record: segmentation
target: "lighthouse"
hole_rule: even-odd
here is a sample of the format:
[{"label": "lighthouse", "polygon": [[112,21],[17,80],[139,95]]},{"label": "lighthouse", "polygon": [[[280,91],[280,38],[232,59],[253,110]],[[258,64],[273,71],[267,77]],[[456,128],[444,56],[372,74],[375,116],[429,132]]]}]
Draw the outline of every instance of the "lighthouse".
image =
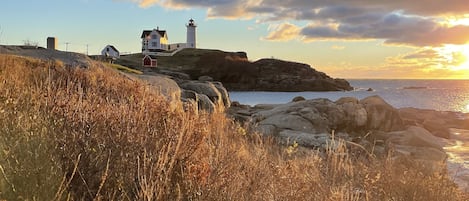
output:
[{"label": "lighthouse", "polygon": [[197,27],[192,18],[191,18],[186,26],[187,28],[187,40],[186,47],[189,48],[196,48],[196,27]]}]

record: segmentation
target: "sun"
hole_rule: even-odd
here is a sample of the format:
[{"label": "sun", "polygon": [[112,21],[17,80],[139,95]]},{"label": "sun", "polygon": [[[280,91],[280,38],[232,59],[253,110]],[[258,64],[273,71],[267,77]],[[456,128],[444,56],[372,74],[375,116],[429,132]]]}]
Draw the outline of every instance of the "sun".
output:
[{"label": "sun", "polygon": [[435,48],[440,55],[441,56],[450,64],[451,64],[451,69],[456,71],[467,70],[469,71],[469,44],[464,44],[466,45],[446,45],[442,47],[438,48]]},{"label": "sun", "polygon": [[459,68],[464,69],[465,69],[469,70],[469,44],[465,44],[467,45],[463,45],[460,51],[460,52],[464,58],[462,59],[466,60],[461,64],[460,63]]}]

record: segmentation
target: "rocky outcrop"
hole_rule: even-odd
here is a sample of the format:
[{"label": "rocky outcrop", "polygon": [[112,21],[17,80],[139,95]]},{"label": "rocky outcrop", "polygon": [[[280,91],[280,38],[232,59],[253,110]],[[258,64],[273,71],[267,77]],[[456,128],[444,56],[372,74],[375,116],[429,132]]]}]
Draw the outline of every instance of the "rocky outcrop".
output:
[{"label": "rocky outcrop", "polygon": [[395,152],[403,155],[410,156],[416,159],[427,160],[440,161],[444,161],[447,157],[445,153],[442,148],[442,145],[439,140],[428,131],[422,127],[410,126],[406,130],[389,132],[385,135],[387,135],[386,144]]},{"label": "rocky outcrop", "polygon": [[[301,146],[318,149],[324,149],[334,138],[341,138],[352,145],[357,144],[375,154],[385,156],[390,150],[397,156],[409,157],[416,160],[442,162],[446,161],[446,155],[437,137],[438,132],[437,125],[445,124],[450,125],[456,125],[460,128],[468,124],[467,120],[458,120],[454,118],[440,119],[435,117],[445,118],[456,114],[450,113],[433,112],[408,108],[399,110],[391,106],[378,96],[372,96],[360,100],[349,97],[342,98],[334,102],[327,99],[320,99],[304,100],[296,97],[294,102],[276,105],[263,104],[252,107],[235,104],[230,108],[229,113],[234,116],[237,120],[249,122],[258,133],[274,137],[284,144],[296,143]],[[439,124],[427,123],[431,121],[444,121]],[[430,125],[435,126],[433,129]]]},{"label": "rocky outcrop", "polygon": [[218,106],[229,107],[231,103],[229,97],[228,93],[221,83],[217,82],[201,81],[194,81],[186,80],[179,83],[179,86],[183,89],[181,95],[183,101],[190,100],[194,100],[197,104],[199,109],[210,111],[214,111]]},{"label": "rocky outcrop", "polygon": [[436,136],[444,138],[450,138],[450,128],[469,129],[469,117],[464,114],[456,112],[438,111],[425,109],[407,108],[403,108],[399,109],[399,113],[402,118],[405,125],[410,126],[417,126],[422,127],[426,129]]},{"label": "rocky outcrop", "polygon": [[[179,94],[178,96],[182,101],[187,103],[192,102],[194,103],[196,108],[200,110],[204,110],[212,112],[220,106],[223,108],[229,107],[231,103],[228,92],[227,91],[221,82],[207,81],[205,80],[210,80],[210,78],[203,78],[199,80],[191,80],[189,75],[181,72],[175,72],[167,70],[160,69],[150,70],[143,71],[145,75],[140,75],[139,78],[144,78],[148,81],[160,79],[160,83],[166,79],[171,80],[178,89]],[[154,84],[158,88],[162,88],[163,90],[168,87],[163,84]]]},{"label": "rocky outcrop", "polygon": [[[204,52],[200,50],[201,54],[193,59],[198,61],[194,64],[185,64],[193,66],[180,70],[190,75],[193,79],[202,78],[203,81],[209,78],[222,82],[225,87],[229,90],[236,91],[340,91],[353,89],[347,81],[342,79],[334,79],[322,72],[317,71],[309,65],[305,64],[274,59],[262,59],[251,63],[247,58],[246,53],[235,53],[231,52],[213,51]],[[192,55],[186,55],[188,58],[197,56],[196,52]],[[183,51],[175,55],[182,54],[188,54]]]},{"label": "rocky outcrop", "polygon": [[368,116],[368,120],[367,124],[369,130],[374,130],[389,131],[402,130],[404,125],[398,111],[378,96],[370,96],[360,101],[360,104],[364,107],[367,112]]},{"label": "rocky outcrop", "polygon": [[[285,103],[287,104],[271,105],[265,104],[252,107],[239,105],[231,107],[229,111],[235,118],[241,121],[248,121],[256,130],[265,135],[270,135],[276,137],[283,143],[294,142],[307,147],[311,147],[324,148],[325,143],[334,138],[339,137],[351,141],[354,139],[361,141],[363,137],[373,131],[387,132],[405,129],[401,119],[397,110],[388,104],[378,96],[373,96],[360,100],[350,97],[342,98],[334,102],[327,99],[321,99],[303,100],[300,98],[295,98],[295,102]],[[381,140],[382,149],[384,149],[384,145],[385,136]],[[370,137],[377,138],[376,136],[368,136]],[[334,137],[331,133],[335,133]]]},{"label": "rocky outcrop", "polygon": [[68,52],[60,51],[56,50],[46,49],[42,47],[32,46],[12,46],[0,45],[0,54],[10,54],[28,57],[31,57],[43,60],[52,61],[59,61],[67,66],[74,67],[88,67],[92,64],[92,60],[86,55],[72,52]]}]

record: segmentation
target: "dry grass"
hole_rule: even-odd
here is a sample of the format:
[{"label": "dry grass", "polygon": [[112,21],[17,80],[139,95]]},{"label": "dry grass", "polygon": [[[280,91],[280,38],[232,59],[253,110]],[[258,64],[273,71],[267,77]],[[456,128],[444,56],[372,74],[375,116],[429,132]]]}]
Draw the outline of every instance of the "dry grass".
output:
[{"label": "dry grass", "polygon": [[272,139],[263,139],[234,123],[222,113],[207,114],[202,112],[184,111],[181,102],[170,102],[143,83],[132,81],[97,63],[88,69],[65,68],[60,63],[44,62],[12,56],[0,55],[0,149],[0,199],[13,200],[428,200],[468,200],[467,194],[460,193],[454,184],[447,178],[445,173],[425,174],[420,164],[413,162],[359,157],[350,153],[341,141],[323,154],[303,150],[295,146],[287,147],[278,146]]},{"label": "dry grass", "polygon": [[143,72],[124,66],[117,64],[108,64],[110,67],[123,72],[128,73],[139,74],[143,74]]}]

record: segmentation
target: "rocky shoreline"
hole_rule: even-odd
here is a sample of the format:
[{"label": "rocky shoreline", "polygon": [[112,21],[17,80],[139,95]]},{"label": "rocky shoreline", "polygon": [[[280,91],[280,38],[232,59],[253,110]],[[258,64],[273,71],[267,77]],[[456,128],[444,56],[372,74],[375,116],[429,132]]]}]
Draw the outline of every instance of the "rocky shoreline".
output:
[{"label": "rocky shoreline", "polygon": [[323,153],[334,146],[338,140],[342,140],[347,146],[349,150],[359,154],[359,157],[377,157],[387,159],[416,161],[423,165],[426,174],[432,174],[446,172],[458,186],[461,190],[469,192],[469,167],[467,163],[469,156],[468,149],[460,146],[465,146],[469,141],[461,141],[461,139],[469,139],[469,136],[460,136],[460,131],[469,135],[469,113],[451,112],[412,108],[394,108],[379,96],[371,96],[360,100],[346,96],[334,102],[327,99],[313,99],[307,100],[302,97],[295,97],[291,102],[283,104],[259,104],[254,106],[244,105],[234,101],[226,113],[237,121],[246,124],[254,131],[263,136],[270,137],[287,146],[298,145],[308,150],[319,150]]},{"label": "rocky shoreline", "polygon": [[358,145],[376,156],[386,156],[391,150],[396,157],[405,157],[431,164],[427,167],[434,167],[438,164],[445,163],[447,156],[440,138],[450,138],[450,129],[469,129],[469,115],[455,112],[444,112],[411,108],[395,109],[379,96],[371,96],[360,100],[346,96],[334,102],[327,99],[316,99],[306,100],[301,97],[296,97],[290,103],[280,104],[261,104],[253,106],[244,105],[234,102],[228,110],[228,114],[237,121],[247,123],[255,131],[264,136],[271,136],[287,146],[296,143],[301,146],[314,149],[324,149],[330,144],[331,140],[341,139],[349,143],[353,146]]}]

